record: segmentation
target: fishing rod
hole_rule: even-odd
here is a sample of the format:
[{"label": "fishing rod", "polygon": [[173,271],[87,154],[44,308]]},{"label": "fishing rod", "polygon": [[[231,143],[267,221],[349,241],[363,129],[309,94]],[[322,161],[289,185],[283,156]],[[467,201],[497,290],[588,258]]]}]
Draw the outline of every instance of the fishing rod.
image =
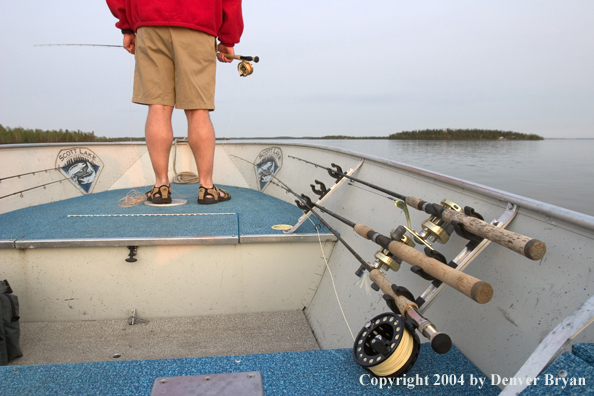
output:
[{"label": "fishing rod", "polygon": [[447,284],[480,304],[484,304],[491,300],[493,293],[493,287],[488,283],[480,280],[465,273],[459,271],[431,257],[427,256],[412,247],[376,232],[371,228],[361,224],[357,224],[331,211],[326,208],[314,203],[307,197],[301,196],[300,200],[305,201],[307,206],[314,207],[346,224],[354,229],[356,233],[388,250],[395,256],[411,264],[411,265],[420,267],[425,273],[442,282]]},{"label": "fishing rod", "polygon": [[[337,179],[344,177],[372,188],[404,201],[407,205],[441,219],[453,225],[462,225],[466,231],[482,238],[485,238],[520,254],[532,260],[539,260],[543,258],[546,252],[546,246],[543,242],[502,228],[498,228],[478,218],[456,211],[446,205],[425,202],[421,199],[410,196],[405,196],[373,184],[343,173],[340,167],[334,164],[330,164],[337,169],[330,168],[299,158],[289,155],[288,157],[307,163],[319,168],[327,170],[330,176]],[[468,212],[472,215],[472,209]]]},{"label": "fishing rod", "polygon": [[[389,250],[393,255],[411,264],[411,265],[420,267],[425,273],[442,282],[447,284],[480,304],[484,304],[491,300],[493,293],[493,287],[488,283],[480,280],[465,273],[458,271],[435,259],[427,256],[412,247],[375,232],[369,227],[355,223],[321,206],[314,204],[310,199],[306,199],[298,195],[279,179],[275,176],[271,174],[272,178],[278,181],[281,185],[271,182],[288,192],[297,197],[302,204],[306,207],[316,206],[324,212],[336,218],[354,229],[359,235],[376,243],[385,249]],[[238,156],[233,156],[235,157],[255,166],[253,163]],[[365,269],[373,268],[365,262]],[[313,215],[319,218],[312,210]]]},{"label": "fishing rod", "polygon": [[[410,319],[415,326],[424,336],[430,340],[432,349],[436,352],[442,354],[448,352],[451,346],[451,339],[447,334],[438,332],[433,324],[419,313],[419,308],[417,304],[413,302],[414,298],[410,292],[402,287],[398,287],[389,281],[379,269],[374,268],[368,263],[349,245],[344,240],[337,231],[332,228],[323,218],[310,207],[310,212],[351,252],[360,263],[369,273],[369,277],[382,291],[386,295],[390,297],[385,300],[392,299],[396,308],[404,318]],[[270,182],[274,184],[297,197],[305,206],[309,202],[297,194],[284,183],[277,178],[273,176],[279,183],[272,181]]]},{"label": "fishing rod", "polygon": [[84,46],[103,47],[108,47],[123,48],[123,45],[114,45],[94,44],[36,44],[38,45],[33,45],[34,47],[53,46]]}]

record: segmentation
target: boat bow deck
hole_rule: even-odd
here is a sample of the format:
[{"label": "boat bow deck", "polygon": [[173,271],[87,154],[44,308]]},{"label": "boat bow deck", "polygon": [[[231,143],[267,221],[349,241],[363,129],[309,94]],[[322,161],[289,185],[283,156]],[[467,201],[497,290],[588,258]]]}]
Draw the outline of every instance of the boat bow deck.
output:
[{"label": "boat bow deck", "polygon": [[[271,227],[279,224],[294,225],[303,213],[297,207],[260,192],[245,188],[222,186],[232,195],[232,200],[214,205],[197,205],[197,186],[190,184],[173,184],[173,196],[188,200],[186,205],[160,207],[141,205],[125,208],[119,206],[119,201],[131,190],[121,189],[108,191],[22,209],[0,215],[0,246],[4,248],[76,247],[104,246],[206,244],[229,244],[267,242],[318,242],[318,234],[313,223],[307,221],[294,234],[286,234]],[[324,229],[320,234],[323,241],[335,240],[334,236]]]}]

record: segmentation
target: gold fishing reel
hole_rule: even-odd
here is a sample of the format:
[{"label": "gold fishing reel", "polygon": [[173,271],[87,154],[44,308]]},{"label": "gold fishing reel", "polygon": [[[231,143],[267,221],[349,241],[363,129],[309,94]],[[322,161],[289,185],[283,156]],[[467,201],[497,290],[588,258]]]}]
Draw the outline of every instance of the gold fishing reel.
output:
[{"label": "gold fishing reel", "polygon": [[[413,237],[426,246],[433,250],[431,243],[437,242],[443,244],[447,243],[451,234],[455,231],[452,225],[436,216],[432,215],[422,223],[422,231],[418,233],[409,227],[404,227]],[[459,205],[452,201],[447,199],[442,199],[441,205],[449,209],[451,209],[457,212],[463,213],[463,209]]]},{"label": "gold fishing reel", "polygon": [[252,56],[233,55],[229,54],[222,54],[228,59],[236,59],[242,61],[238,65],[238,71],[241,77],[247,77],[253,73],[253,65],[248,61],[254,61],[252,62],[259,63],[259,57],[257,56],[252,57]]},{"label": "gold fishing reel", "polygon": [[[394,255],[387,249],[382,248],[376,252],[374,256],[376,260],[370,264],[374,268],[382,270],[383,269],[388,270],[399,271],[402,260]],[[400,227],[397,229],[391,231],[390,237],[394,240],[399,241],[411,247],[415,247],[414,241],[406,235],[404,233],[405,229]]]},{"label": "gold fishing reel", "polygon": [[245,77],[251,75],[253,72],[253,68],[252,64],[246,61],[243,61],[238,64],[238,71],[241,77]]}]

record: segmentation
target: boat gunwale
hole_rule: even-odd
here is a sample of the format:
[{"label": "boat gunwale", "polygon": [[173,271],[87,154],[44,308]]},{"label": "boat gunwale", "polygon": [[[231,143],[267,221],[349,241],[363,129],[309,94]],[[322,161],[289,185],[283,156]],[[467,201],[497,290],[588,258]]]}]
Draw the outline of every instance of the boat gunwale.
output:
[{"label": "boat gunwale", "polygon": [[[358,153],[350,150],[328,146],[311,144],[276,142],[272,141],[268,143],[309,148],[315,148],[333,151],[397,168],[398,169],[408,171],[425,177],[429,177],[442,182],[496,199],[516,205],[522,208],[529,209],[535,212],[562,220],[571,224],[594,231],[594,216],[592,216],[523,196],[461,179],[436,172],[367,154]],[[266,144],[265,140],[257,142],[241,142],[241,144]],[[217,142],[222,145],[233,144],[239,144],[234,142]]]},{"label": "boat gunwale", "polygon": [[[592,216],[530,198],[454,177],[395,161],[356,152],[350,150],[317,144],[309,144],[293,142],[281,142],[280,139],[240,141],[234,140],[216,141],[217,145],[278,145],[328,150],[362,159],[369,160],[402,170],[411,172],[425,177],[429,177],[475,193],[516,205],[523,208],[528,209],[540,214],[555,218],[594,232],[594,216]],[[47,143],[13,144],[0,145],[0,149],[43,147],[99,145],[147,145],[143,140],[134,142],[69,142]],[[180,143],[187,143],[186,140]]]},{"label": "boat gunwale", "polygon": [[21,249],[44,248],[66,248],[89,247],[116,247],[139,246],[192,245],[229,245],[263,243],[299,243],[328,242],[335,242],[337,239],[332,233],[324,233],[316,234],[310,233],[305,234],[265,235],[245,235],[240,238],[228,236],[177,237],[100,238],[70,239],[42,239],[20,240],[0,240],[0,249]]}]

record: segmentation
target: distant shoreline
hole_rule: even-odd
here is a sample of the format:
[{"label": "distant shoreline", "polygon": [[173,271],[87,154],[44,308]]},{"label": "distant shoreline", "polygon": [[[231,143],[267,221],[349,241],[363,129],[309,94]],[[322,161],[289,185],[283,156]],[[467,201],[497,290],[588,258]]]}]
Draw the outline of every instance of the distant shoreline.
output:
[{"label": "distant shoreline", "polygon": [[[308,136],[304,137],[281,136],[273,137],[251,137],[215,138],[219,141],[232,140],[238,141],[245,140],[403,140],[474,141],[492,141],[545,140],[541,136],[533,134],[526,134],[508,131],[473,129],[432,129],[434,130],[406,131],[392,134],[388,136],[356,136],[332,135],[317,137]],[[13,128],[0,126],[0,144],[41,143],[86,142],[111,142],[134,141],[145,141],[144,137],[128,137],[110,138],[97,136],[92,132],[61,130],[54,130],[48,131],[37,129],[26,129],[21,127]]]}]

